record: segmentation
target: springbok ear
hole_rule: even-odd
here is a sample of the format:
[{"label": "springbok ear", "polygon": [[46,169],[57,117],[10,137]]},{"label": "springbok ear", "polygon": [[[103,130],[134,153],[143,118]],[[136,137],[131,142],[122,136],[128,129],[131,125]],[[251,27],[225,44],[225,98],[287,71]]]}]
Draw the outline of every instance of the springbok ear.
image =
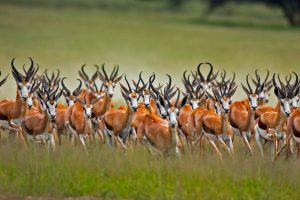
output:
[{"label": "springbok ear", "polygon": [[188,96],[189,95],[185,95],[181,102],[180,107],[179,109],[185,105],[187,104]]},{"label": "springbok ear", "polygon": [[230,91],[229,92],[228,97],[231,98],[234,94],[235,93],[238,86],[234,86],[236,87],[234,88]]},{"label": "springbok ear", "polygon": [[99,71],[97,72],[98,76],[102,82],[105,82],[106,80],[104,75]]},{"label": "springbok ear", "polygon": [[151,97],[151,98],[155,100],[156,98],[155,94],[153,94],[155,93],[150,90],[149,92]]},{"label": "springbok ear", "polygon": [[120,81],[122,79],[123,75],[121,75],[113,81],[116,83]]},{"label": "springbok ear", "polygon": [[129,91],[123,84],[119,83],[121,87],[121,90],[125,92],[123,93],[129,93]]},{"label": "springbok ear", "polygon": [[80,106],[84,106],[85,104],[80,98],[76,97],[75,96],[76,101],[82,105]]}]

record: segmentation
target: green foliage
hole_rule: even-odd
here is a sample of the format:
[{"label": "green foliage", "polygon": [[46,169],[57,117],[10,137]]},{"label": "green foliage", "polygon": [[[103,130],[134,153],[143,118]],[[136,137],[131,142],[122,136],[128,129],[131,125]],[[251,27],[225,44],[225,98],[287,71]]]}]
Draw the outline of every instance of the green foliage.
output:
[{"label": "green foliage", "polygon": [[126,153],[116,150],[112,150],[105,147],[89,147],[89,157],[79,146],[75,147],[69,146],[59,147],[55,153],[48,153],[44,147],[32,147],[26,150],[2,144],[0,148],[0,191],[2,195],[22,197],[30,195],[35,196],[49,196],[58,198],[62,197],[93,196],[103,199],[208,199],[216,198],[221,199],[284,199],[289,198],[296,199],[300,198],[299,187],[299,162],[278,161],[274,164],[263,160],[256,156],[251,157],[242,150],[237,151],[234,158],[227,157],[223,162],[217,159],[216,155],[208,153],[207,157],[201,160],[197,154],[193,156],[189,154],[184,155],[180,158],[171,158],[165,159],[150,156],[143,148],[139,148],[134,151],[130,150]]}]

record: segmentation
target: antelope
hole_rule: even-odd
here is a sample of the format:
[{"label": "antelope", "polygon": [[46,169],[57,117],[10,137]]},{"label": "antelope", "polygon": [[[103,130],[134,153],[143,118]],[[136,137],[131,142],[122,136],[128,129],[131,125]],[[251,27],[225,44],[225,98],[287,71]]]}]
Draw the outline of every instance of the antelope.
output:
[{"label": "antelope", "polygon": [[64,80],[67,78],[65,77],[63,78],[62,78],[61,82],[63,89],[63,94],[67,103],[67,107],[57,107],[56,110],[56,126],[58,135],[59,145],[61,145],[61,135],[64,134],[68,135],[69,137],[68,131],[69,133],[68,127],[65,126],[66,122],[66,118],[67,108],[74,105],[76,101],[76,97],[81,93],[82,89],[81,90],[82,85],[82,81],[80,79],[76,79],[79,81],[79,84],[77,88],[71,93],[71,92],[66,86],[64,82]]},{"label": "antelope", "polygon": [[182,81],[185,87],[188,98],[188,103],[190,104],[183,105],[179,111],[178,118],[178,127],[180,132],[185,136],[186,142],[190,150],[192,150],[192,142],[193,136],[188,130],[188,118],[192,116],[193,111],[199,107],[199,103],[202,99],[205,93],[200,93],[200,86],[197,86],[196,90],[194,88],[188,77],[187,79],[186,74],[186,70],[183,74],[183,79]]},{"label": "antelope", "polygon": [[248,98],[248,100],[238,101],[233,102],[230,107],[229,117],[229,121],[232,127],[233,131],[236,135],[241,136],[244,143],[251,153],[252,154],[253,152],[251,147],[249,141],[251,137],[251,133],[254,127],[255,123],[255,110],[257,109],[258,105],[257,103],[259,98],[259,94],[264,90],[264,82],[262,85],[260,82],[260,77],[258,77],[258,82],[256,86],[255,90],[253,90],[249,82],[249,73],[246,77],[247,87],[242,84],[241,83],[242,87]]},{"label": "antelope", "polygon": [[48,76],[48,73],[47,68],[44,73],[43,80],[43,84],[45,85],[45,89],[49,91],[52,91],[56,89],[56,88],[59,84],[60,80],[60,70],[57,70],[57,74],[55,77],[55,73],[52,73],[51,78]]},{"label": "antelope", "polygon": [[[257,144],[260,150],[261,156],[264,157],[264,152],[262,146],[261,140],[262,138],[268,141],[274,141],[274,155],[273,160],[276,160],[277,156],[277,140],[284,136],[282,130],[286,123],[286,119],[291,115],[291,109],[292,99],[297,95],[296,93],[298,90],[298,75],[294,72],[296,79],[294,85],[290,87],[285,86],[281,81],[279,75],[278,76],[279,82],[280,80],[281,87],[277,86],[274,73],[272,81],[274,86],[274,92],[278,99],[278,102],[276,107],[276,111],[267,112],[261,115],[257,120],[255,128],[255,136]],[[289,139],[286,140],[286,144],[289,148]]]},{"label": "antelope", "polygon": [[135,141],[136,135],[135,131],[132,127],[132,119],[135,113],[138,109],[138,99],[140,98],[143,91],[147,85],[142,86],[144,87],[132,89],[125,75],[125,80],[127,84],[128,88],[127,88],[122,84],[120,82],[122,96],[125,100],[127,104],[127,108],[123,109],[118,109],[112,108],[107,111],[103,116],[101,120],[102,121],[105,135],[108,139],[108,143],[111,147],[112,143],[112,139],[116,139],[123,149],[126,150],[126,143],[129,136],[131,136]]},{"label": "antelope", "polygon": [[[44,89],[46,93],[46,99],[40,89],[37,94],[42,109],[42,113],[36,112],[30,113],[24,117],[22,124],[22,129],[25,135],[27,135],[28,140],[34,142],[47,144],[48,148],[51,146],[54,151],[55,149],[55,143],[56,133],[53,129],[55,128],[56,118],[56,113],[57,101],[60,97],[62,95],[62,91],[57,93],[58,89],[49,94],[48,90]],[[52,133],[48,132],[52,129]]]},{"label": "antelope", "polygon": [[[213,87],[212,91],[214,95],[214,97],[208,93],[207,94],[210,99],[216,104],[220,104],[220,115],[216,112],[211,110],[207,110],[202,112],[201,125],[203,132],[202,136],[204,136],[209,142],[220,157],[222,158],[222,155],[216,146],[215,141],[217,141],[221,143],[229,153],[233,153],[232,132],[228,119],[228,114],[230,110],[231,98],[235,92],[237,88],[234,83],[235,75],[233,77],[228,87],[224,80],[226,75],[225,73],[221,83],[218,83],[219,88]],[[229,148],[224,141],[225,138],[229,143]],[[201,137],[200,140],[201,143]]]},{"label": "antelope", "polygon": [[73,138],[76,137],[76,141],[79,137],[79,140],[84,149],[87,154],[88,152],[85,143],[86,138],[89,137],[91,140],[92,125],[91,121],[92,115],[92,110],[95,103],[99,101],[102,97],[91,99],[89,95],[86,95],[82,101],[79,97],[75,97],[76,101],[72,106],[68,107],[66,115],[66,126],[69,126],[69,128],[71,132]]},{"label": "antelope", "polygon": [[183,97],[181,104],[179,104],[180,90],[176,89],[177,97],[174,105],[170,103],[170,90],[168,86],[165,90],[165,95],[164,95],[166,99],[160,99],[160,104],[166,108],[168,115],[168,120],[165,120],[156,115],[152,114],[147,114],[141,124],[139,125],[137,133],[138,139],[148,148],[151,153],[156,149],[160,154],[167,155],[171,153],[179,154],[180,152],[178,146],[178,133],[177,131],[178,127],[177,115],[178,117],[179,110],[182,106],[186,104],[187,96]]},{"label": "antelope", "polygon": [[29,58],[31,63],[30,67],[25,75],[22,74],[15,68],[14,63],[15,58],[13,58],[11,62],[12,72],[12,73],[17,85],[16,99],[14,100],[4,100],[0,101],[0,126],[1,128],[10,130],[16,132],[19,140],[23,145],[24,143],[24,139],[21,132],[21,126],[17,124],[18,122],[22,120],[27,111],[27,108],[26,101],[28,97],[29,90],[31,89],[32,85],[31,81],[33,74],[35,74],[37,70],[39,69],[34,67],[33,59]]}]

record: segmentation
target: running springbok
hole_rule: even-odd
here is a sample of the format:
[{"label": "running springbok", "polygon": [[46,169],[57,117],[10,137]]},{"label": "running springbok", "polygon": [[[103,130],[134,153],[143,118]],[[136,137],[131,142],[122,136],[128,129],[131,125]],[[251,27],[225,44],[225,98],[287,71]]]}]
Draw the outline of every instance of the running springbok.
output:
[{"label": "running springbok", "polygon": [[16,100],[4,100],[0,101],[0,127],[3,129],[7,129],[17,133],[18,138],[22,145],[24,143],[24,139],[22,133],[21,127],[20,125],[23,118],[27,111],[26,101],[28,97],[28,93],[32,86],[31,79],[38,69],[39,68],[35,69],[33,59],[29,58],[31,63],[29,69],[25,75],[21,74],[15,67],[14,63],[15,57],[11,61],[12,73],[17,85]]},{"label": "running springbok", "polygon": [[257,109],[258,105],[259,94],[264,90],[264,83],[260,84],[260,77],[258,77],[258,81],[255,87],[255,90],[253,90],[249,82],[249,73],[246,78],[247,86],[247,87],[242,84],[241,84],[243,89],[245,92],[248,98],[248,100],[236,101],[231,104],[229,115],[229,121],[235,134],[241,137],[244,143],[251,153],[253,153],[251,146],[249,141],[251,137],[251,133],[254,127],[255,123],[255,110]]},{"label": "running springbok", "polygon": [[[261,139],[268,141],[274,142],[274,151],[272,152],[274,155],[273,160],[276,160],[277,156],[277,140],[284,137],[283,128],[285,126],[287,118],[291,115],[291,109],[292,99],[297,95],[298,89],[298,74],[294,73],[296,78],[295,83],[289,87],[283,84],[278,73],[278,79],[281,86],[277,86],[274,73],[273,78],[273,84],[275,88],[274,92],[278,99],[278,102],[276,107],[276,111],[267,112],[261,115],[257,120],[255,131],[255,136],[257,144],[260,150],[262,156],[264,157],[264,153],[261,141]],[[289,139],[286,140],[286,144],[289,148]]]},{"label": "running springbok", "polygon": [[81,90],[82,85],[82,81],[80,79],[76,79],[79,81],[79,84],[77,88],[71,93],[71,92],[65,84],[64,81],[67,78],[65,77],[63,78],[62,78],[61,82],[63,89],[63,94],[67,103],[67,107],[57,107],[56,110],[56,127],[58,136],[59,144],[60,146],[61,144],[61,135],[67,135],[68,140],[69,138],[69,130],[67,126],[65,125],[66,123],[66,118],[67,108],[73,105],[76,101],[76,97],[81,93],[82,89]]},{"label": "running springbok", "polygon": [[182,81],[185,87],[187,96],[188,96],[188,104],[182,106],[180,110],[179,109],[178,120],[178,127],[180,132],[185,136],[186,142],[190,150],[193,151],[192,144],[193,136],[188,130],[188,120],[191,116],[194,110],[198,108],[199,106],[199,102],[202,101],[202,97],[203,99],[205,93],[200,93],[200,88],[199,84],[196,88],[194,88],[192,82],[191,84],[189,77],[191,76],[186,77],[187,70],[183,74],[183,79]]},{"label": "running springbok", "polygon": [[165,107],[165,110],[167,110],[168,116],[168,120],[163,119],[157,115],[151,114],[146,115],[143,120],[139,127],[137,132],[138,140],[142,142],[148,148],[151,153],[155,150],[164,155],[170,154],[179,154],[180,152],[178,146],[179,142],[179,138],[177,130],[178,130],[178,123],[177,119],[179,111],[182,106],[186,104],[187,100],[187,95],[183,98],[181,103],[179,105],[180,91],[178,88],[174,91],[177,93],[177,97],[175,103],[171,105],[171,98],[169,98],[171,94],[170,87],[166,87],[164,94],[165,99],[160,99],[160,104]]},{"label": "running springbok", "polygon": [[125,80],[127,84],[128,88],[127,88],[122,84],[120,82],[122,96],[126,100],[127,106],[126,108],[122,108],[118,109],[114,108],[109,109],[103,116],[101,120],[103,125],[105,135],[108,140],[108,143],[111,147],[112,143],[112,139],[116,139],[118,143],[125,151],[126,147],[126,143],[129,136],[134,140],[136,140],[136,134],[134,129],[132,126],[132,121],[134,113],[138,110],[138,99],[140,98],[143,91],[147,85],[142,86],[144,87],[132,89],[125,75]]},{"label": "running springbok", "polygon": [[72,135],[72,141],[75,137],[76,141],[79,137],[79,140],[86,152],[87,154],[88,152],[85,144],[85,140],[86,140],[88,136],[91,140],[92,138],[92,124],[91,120],[92,116],[92,110],[95,103],[99,101],[102,97],[91,99],[89,95],[86,95],[83,99],[83,100],[79,99],[81,98],[75,97],[76,101],[72,106],[68,107],[65,120],[66,120],[66,125],[67,127],[68,125]]},{"label": "running springbok", "polygon": [[[215,143],[217,141],[221,143],[229,153],[233,153],[232,132],[228,119],[228,114],[230,110],[231,99],[237,88],[234,81],[235,79],[235,74],[231,81],[226,83],[225,80],[225,73],[220,83],[217,83],[217,86],[213,87],[212,91],[214,96],[210,95],[210,93],[206,93],[209,97],[215,104],[219,104],[220,110],[220,114],[212,110],[207,110],[202,113],[202,119],[201,124],[203,132],[202,136],[204,136],[209,142],[220,157],[222,158],[222,155],[217,147]],[[224,140],[228,141],[228,147]],[[200,136],[200,142],[202,141]],[[201,147],[201,143],[200,143],[200,147]]]},{"label": "running springbok", "polygon": [[[60,97],[62,95],[62,91],[58,92],[58,87],[56,90],[49,94],[48,89],[44,88],[46,95],[43,95],[41,90],[38,91],[37,94],[42,109],[42,113],[36,112],[32,112],[25,116],[22,125],[23,134],[27,135],[27,139],[30,141],[40,143],[47,144],[48,148],[51,146],[54,151],[55,149],[55,140],[57,140],[56,130],[56,124],[55,126],[56,118],[56,113],[57,101]],[[43,97],[46,96],[46,98]]]}]

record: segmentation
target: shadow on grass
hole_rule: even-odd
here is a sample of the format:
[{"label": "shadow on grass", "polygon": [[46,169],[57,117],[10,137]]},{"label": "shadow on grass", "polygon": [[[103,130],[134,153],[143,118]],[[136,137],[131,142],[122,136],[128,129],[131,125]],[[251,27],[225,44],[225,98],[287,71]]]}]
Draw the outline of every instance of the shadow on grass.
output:
[{"label": "shadow on grass", "polygon": [[266,23],[261,23],[250,21],[236,21],[228,19],[210,19],[203,17],[199,18],[191,18],[187,20],[187,23],[197,25],[202,25],[219,27],[238,28],[250,28],[254,29],[271,30],[293,30],[297,31],[300,30],[300,27],[292,27],[287,24]]}]

